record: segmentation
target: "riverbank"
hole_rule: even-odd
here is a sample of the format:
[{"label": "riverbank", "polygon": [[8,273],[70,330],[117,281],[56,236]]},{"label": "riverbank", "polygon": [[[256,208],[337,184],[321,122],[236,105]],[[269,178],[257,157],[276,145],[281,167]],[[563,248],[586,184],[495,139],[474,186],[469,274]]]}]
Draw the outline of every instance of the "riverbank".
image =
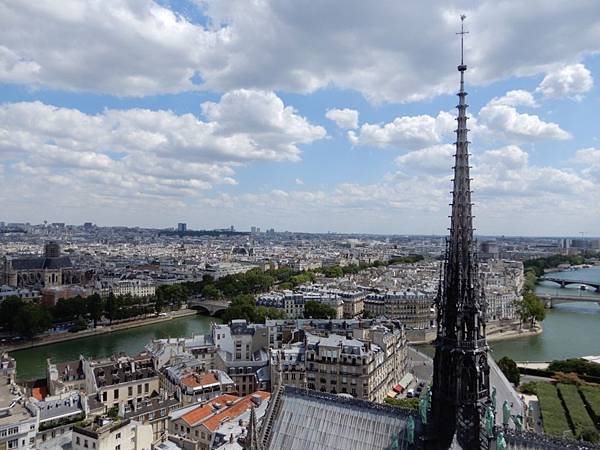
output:
[{"label": "riverbank", "polygon": [[[486,337],[488,342],[495,342],[514,339],[526,338],[542,334],[543,330],[541,324],[537,324],[533,329],[527,329],[521,328],[518,321],[501,324],[489,324]],[[424,333],[411,335],[409,330],[407,334],[409,345],[425,345],[432,344],[435,340],[436,336],[436,332],[426,333],[425,336],[420,336]]]},{"label": "riverbank", "polygon": [[0,347],[0,352],[11,352],[50,345],[85,338],[97,336],[140,327],[169,321],[178,318],[196,315],[198,311],[190,309],[184,309],[171,312],[164,316],[159,316],[125,322],[99,328],[72,333],[67,332],[50,335],[13,345]]},{"label": "riverbank", "polygon": [[487,335],[487,342],[497,342],[501,341],[532,337],[533,336],[541,335],[543,331],[543,327],[538,324],[532,329],[519,329],[501,330],[491,333]]}]

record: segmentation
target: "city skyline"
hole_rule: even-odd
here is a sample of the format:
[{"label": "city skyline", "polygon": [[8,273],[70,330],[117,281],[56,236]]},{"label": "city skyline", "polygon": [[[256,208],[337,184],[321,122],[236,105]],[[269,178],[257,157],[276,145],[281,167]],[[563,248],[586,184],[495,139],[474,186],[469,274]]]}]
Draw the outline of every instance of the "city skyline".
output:
[{"label": "city skyline", "polygon": [[[340,19],[338,9],[229,2],[141,1],[73,5],[57,11],[47,4],[2,6],[4,22],[0,45],[0,139],[3,218],[5,222],[60,222],[169,228],[181,221],[196,229],[270,227],[280,230],[380,234],[446,234],[452,155],[455,91],[453,72],[459,49],[453,35],[458,11],[466,12],[473,38],[467,41],[473,161],[473,187],[479,235],[597,236],[600,154],[593,115],[599,99],[594,80],[599,69],[597,32],[592,23],[599,13],[597,4],[534,5],[455,2],[430,2],[428,13],[389,3],[378,7],[349,2]],[[34,24],[37,32],[24,34]]]}]

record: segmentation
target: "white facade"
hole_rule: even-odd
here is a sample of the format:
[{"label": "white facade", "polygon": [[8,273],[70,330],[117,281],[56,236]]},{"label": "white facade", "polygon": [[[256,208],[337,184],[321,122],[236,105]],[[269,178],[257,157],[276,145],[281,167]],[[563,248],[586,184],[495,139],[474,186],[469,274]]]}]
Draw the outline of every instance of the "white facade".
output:
[{"label": "white facade", "polygon": [[72,434],[72,446],[73,450],[151,450],[153,438],[152,425],[144,425],[135,421],[124,420],[119,422],[108,422],[101,426],[84,428],[74,427]]},{"label": "white facade", "polygon": [[118,296],[129,295],[133,297],[147,297],[155,295],[156,287],[152,280],[138,279],[132,279],[130,280],[118,280],[113,283],[110,289],[114,295]]}]

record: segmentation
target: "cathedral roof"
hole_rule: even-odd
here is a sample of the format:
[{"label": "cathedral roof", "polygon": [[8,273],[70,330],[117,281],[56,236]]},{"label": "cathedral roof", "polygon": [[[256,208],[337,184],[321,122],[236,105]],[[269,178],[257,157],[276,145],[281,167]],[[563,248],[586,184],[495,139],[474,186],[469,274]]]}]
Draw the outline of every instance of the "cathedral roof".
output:
[{"label": "cathedral roof", "polygon": [[42,270],[47,269],[51,270],[55,269],[72,268],[73,266],[71,259],[67,256],[62,256],[51,258],[45,257],[29,257],[15,258],[10,260],[11,265],[13,270]]},{"label": "cathedral roof", "polygon": [[420,420],[414,411],[350,398],[287,386],[285,386],[280,399],[281,403],[274,413],[273,424],[269,439],[268,449],[309,450],[388,450],[394,440],[402,441],[405,435],[408,418],[412,416],[415,422],[417,436],[421,427]]}]

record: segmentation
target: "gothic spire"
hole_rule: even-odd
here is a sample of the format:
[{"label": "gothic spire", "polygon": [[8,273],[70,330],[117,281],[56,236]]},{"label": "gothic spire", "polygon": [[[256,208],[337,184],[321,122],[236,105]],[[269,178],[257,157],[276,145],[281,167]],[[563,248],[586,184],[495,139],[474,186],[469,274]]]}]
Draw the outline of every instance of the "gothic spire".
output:
[{"label": "gothic spire", "polygon": [[455,436],[463,449],[481,449],[486,439],[481,430],[481,406],[489,394],[489,368],[487,364],[487,345],[485,339],[485,304],[479,284],[475,242],[473,238],[473,222],[471,196],[468,139],[466,94],[464,87],[464,78],[467,67],[464,61],[464,36],[468,33],[464,28],[465,15],[461,15],[461,29],[459,33],[461,40],[461,61],[457,68],[460,73],[460,86],[458,94],[458,109],[454,162],[454,173],[449,234],[447,241],[446,255],[442,273],[443,277],[437,303],[438,332],[434,365],[432,420],[438,448],[448,448]]},{"label": "gothic spire", "polygon": [[247,434],[244,449],[247,450],[263,450],[262,444],[259,438],[259,432],[257,424],[255,409],[256,408],[252,407],[248,424],[247,429]]}]

